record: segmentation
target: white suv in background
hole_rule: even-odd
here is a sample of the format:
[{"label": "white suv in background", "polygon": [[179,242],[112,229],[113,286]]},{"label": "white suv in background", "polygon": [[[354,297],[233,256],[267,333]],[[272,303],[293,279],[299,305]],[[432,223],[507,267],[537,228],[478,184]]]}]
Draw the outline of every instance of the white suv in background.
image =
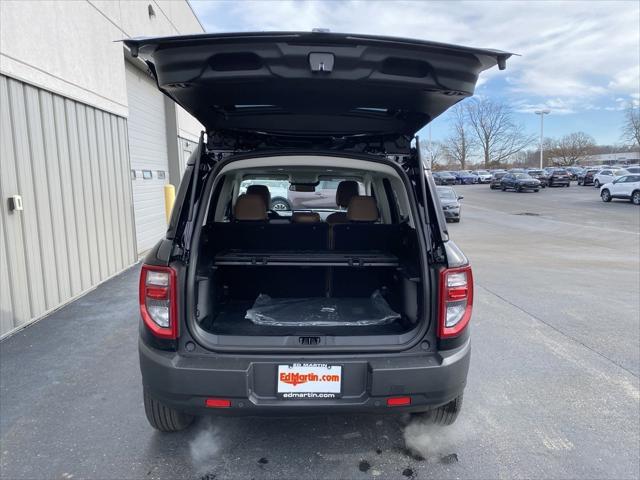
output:
[{"label": "white suv in background", "polygon": [[486,170],[476,170],[472,172],[479,177],[479,183],[490,183],[492,178],[492,174],[488,171]]},{"label": "white suv in background", "polygon": [[604,202],[610,202],[613,198],[617,198],[631,200],[632,203],[636,205],[640,205],[640,174],[630,174],[618,178],[611,183],[607,183],[600,188],[600,193],[601,197]]},{"label": "white suv in background", "polygon": [[594,177],[594,186],[599,189],[602,185],[613,182],[616,179],[630,173],[627,170],[619,168],[604,168],[597,173]]}]

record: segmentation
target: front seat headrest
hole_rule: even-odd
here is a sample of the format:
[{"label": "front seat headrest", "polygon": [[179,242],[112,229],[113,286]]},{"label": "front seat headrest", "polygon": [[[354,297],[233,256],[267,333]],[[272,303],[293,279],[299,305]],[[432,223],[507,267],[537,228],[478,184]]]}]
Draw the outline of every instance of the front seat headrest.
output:
[{"label": "front seat headrest", "polygon": [[238,197],[234,209],[234,217],[236,221],[265,221],[269,218],[267,212],[262,195],[250,194],[243,194]]},{"label": "front seat headrest", "polygon": [[269,190],[267,186],[258,184],[251,185],[247,188],[246,193],[254,195],[253,194],[262,196],[267,209],[270,209],[271,201],[271,195]]},{"label": "front seat headrest", "polygon": [[374,222],[378,220],[378,211],[374,197],[355,195],[349,203],[347,211],[347,219],[351,222]]},{"label": "front seat headrest", "polygon": [[336,192],[336,205],[344,208],[348,207],[350,201],[352,197],[358,195],[359,191],[358,182],[351,180],[344,180],[339,183]]},{"label": "front seat headrest", "polygon": [[319,223],[321,220],[319,213],[315,212],[294,212],[291,219],[292,223]]}]

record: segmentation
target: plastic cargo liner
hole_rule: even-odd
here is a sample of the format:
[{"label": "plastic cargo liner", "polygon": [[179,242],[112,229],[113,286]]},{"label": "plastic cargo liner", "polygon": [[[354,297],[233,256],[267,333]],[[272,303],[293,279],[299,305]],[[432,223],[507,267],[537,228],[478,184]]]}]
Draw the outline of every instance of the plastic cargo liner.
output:
[{"label": "plastic cargo liner", "polygon": [[246,313],[245,318],[258,325],[285,326],[366,326],[390,324],[401,317],[397,312],[393,311],[378,289],[368,298],[326,298],[322,297],[300,298],[273,298],[265,294],[260,294],[250,309]]}]

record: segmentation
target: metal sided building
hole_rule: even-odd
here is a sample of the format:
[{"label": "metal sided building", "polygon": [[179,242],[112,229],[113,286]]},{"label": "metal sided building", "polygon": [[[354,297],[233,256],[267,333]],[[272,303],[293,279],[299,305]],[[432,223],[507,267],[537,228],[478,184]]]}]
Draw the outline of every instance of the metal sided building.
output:
[{"label": "metal sided building", "polygon": [[205,31],[186,0],[110,1],[95,2],[87,0],[68,2],[0,1],[0,338],[50,312],[133,264],[141,253],[153,246],[162,236],[166,228],[163,187],[167,183],[178,184],[186,159],[196,146],[202,125],[158,91],[143,62],[132,58],[119,40],[129,37],[191,34]]}]

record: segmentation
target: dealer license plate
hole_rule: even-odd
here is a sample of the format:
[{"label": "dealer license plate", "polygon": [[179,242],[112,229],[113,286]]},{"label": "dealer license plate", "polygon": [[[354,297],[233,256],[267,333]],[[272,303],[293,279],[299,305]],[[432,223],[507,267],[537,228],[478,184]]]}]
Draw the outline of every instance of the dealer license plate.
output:
[{"label": "dealer license plate", "polygon": [[277,392],[280,397],[288,399],[308,399],[337,398],[341,396],[342,374],[342,366],[337,365],[317,364],[300,364],[282,365],[278,365],[277,382]]}]

